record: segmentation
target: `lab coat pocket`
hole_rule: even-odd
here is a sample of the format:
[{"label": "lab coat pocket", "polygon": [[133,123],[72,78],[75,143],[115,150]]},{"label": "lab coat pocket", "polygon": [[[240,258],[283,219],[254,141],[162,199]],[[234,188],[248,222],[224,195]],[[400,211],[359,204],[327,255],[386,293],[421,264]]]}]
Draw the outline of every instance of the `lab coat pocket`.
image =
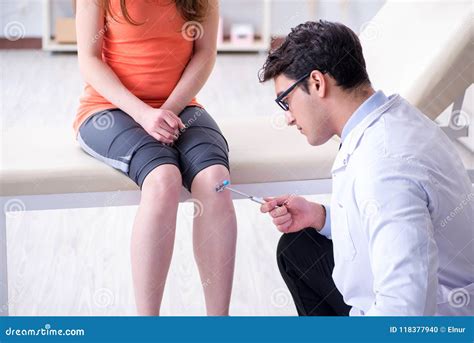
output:
[{"label": "lab coat pocket", "polygon": [[335,252],[339,254],[346,260],[350,261],[354,259],[356,254],[356,250],[353,241],[349,227],[348,220],[347,212],[343,205],[338,202],[336,206],[336,211],[333,210],[332,217],[334,218],[333,241],[336,239],[335,246],[339,246]]}]

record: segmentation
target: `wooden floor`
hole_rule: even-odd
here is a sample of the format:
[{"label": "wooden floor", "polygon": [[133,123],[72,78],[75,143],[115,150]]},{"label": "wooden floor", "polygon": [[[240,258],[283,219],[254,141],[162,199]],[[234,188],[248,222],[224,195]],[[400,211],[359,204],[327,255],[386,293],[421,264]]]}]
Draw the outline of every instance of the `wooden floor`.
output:
[{"label": "wooden floor", "polygon": [[[8,217],[8,239],[11,315],[105,315],[134,316],[135,312],[131,279],[129,246],[132,223],[137,206],[126,207],[22,212],[18,215]],[[14,126],[32,127],[55,126],[72,131],[72,124],[82,87],[75,55],[53,55],[39,51],[0,51],[2,73],[1,101],[2,131]],[[238,240],[235,277],[231,305],[231,315],[271,316],[280,315],[297,315],[289,293],[279,274],[275,258],[275,249],[280,236],[267,216],[260,214],[258,205],[244,200],[237,200],[235,204],[238,217]],[[274,96],[272,84],[260,85],[257,81],[257,72],[264,62],[264,55],[219,55],[213,75],[198,98],[213,116],[239,116],[271,115],[278,111],[273,101]],[[174,254],[166,287],[162,309],[162,315],[205,315],[203,293],[192,251],[191,203],[180,204]],[[309,197],[327,203],[328,195]]]}]

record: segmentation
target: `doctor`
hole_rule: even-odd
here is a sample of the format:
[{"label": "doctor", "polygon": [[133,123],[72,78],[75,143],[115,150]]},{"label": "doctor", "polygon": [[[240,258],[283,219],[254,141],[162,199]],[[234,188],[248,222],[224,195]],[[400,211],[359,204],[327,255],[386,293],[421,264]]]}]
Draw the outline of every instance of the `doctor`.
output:
[{"label": "doctor", "polygon": [[278,267],[293,297],[299,315],[474,315],[474,257],[473,230],[474,192],[462,162],[450,140],[430,119],[398,95],[388,95],[373,89],[368,77],[360,43],[355,33],[342,24],[320,21],[304,23],[294,28],[280,47],[270,53],[260,75],[260,81],[274,80],[278,104],[287,114],[288,124],[296,126],[312,146],[323,144],[336,134],[341,137],[342,144],[332,169],[333,192],[330,206],[326,207],[297,196],[283,196],[268,199],[260,211],[271,214],[274,223],[283,234],[277,249]]}]

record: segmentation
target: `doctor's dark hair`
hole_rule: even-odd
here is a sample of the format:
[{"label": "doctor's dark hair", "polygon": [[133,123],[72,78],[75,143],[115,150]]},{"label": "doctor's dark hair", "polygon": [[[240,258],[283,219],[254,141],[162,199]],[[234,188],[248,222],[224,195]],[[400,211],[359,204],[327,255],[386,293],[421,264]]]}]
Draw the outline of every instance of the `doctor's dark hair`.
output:
[{"label": "doctor's dark hair", "polygon": [[[342,24],[320,20],[316,22],[309,21],[299,25],[292,29],[281,46],[270,52],[264,65],[259,72],[259,81],[264,82],[282,74],[291,79],[296,80],[314,70],[318,70],[323,73],[328,73],[342,89],[349,90],[365,84],[370,84],[360,42],[356,34],[349,28]],[[305,91],[309,91],[306,81],[303,84]]]}]

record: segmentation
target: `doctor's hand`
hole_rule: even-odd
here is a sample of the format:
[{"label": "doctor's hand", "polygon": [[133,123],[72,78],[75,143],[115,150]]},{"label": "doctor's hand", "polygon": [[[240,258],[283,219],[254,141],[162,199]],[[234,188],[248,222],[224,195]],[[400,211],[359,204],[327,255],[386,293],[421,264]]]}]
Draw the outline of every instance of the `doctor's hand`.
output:
[{"label": "doctor's hand", "polygon": [[268,197],[263,199],[267,202],[260,207],[261,213],[268,213],[273,218],[273,222],[279,231],[285,233],[296,232],[309,227],[313,227],[319,231],[324,226],[325,220],[325,211],[322,205],[308,201],[303,197],[291,195],[285,195],[274,198]]}]

